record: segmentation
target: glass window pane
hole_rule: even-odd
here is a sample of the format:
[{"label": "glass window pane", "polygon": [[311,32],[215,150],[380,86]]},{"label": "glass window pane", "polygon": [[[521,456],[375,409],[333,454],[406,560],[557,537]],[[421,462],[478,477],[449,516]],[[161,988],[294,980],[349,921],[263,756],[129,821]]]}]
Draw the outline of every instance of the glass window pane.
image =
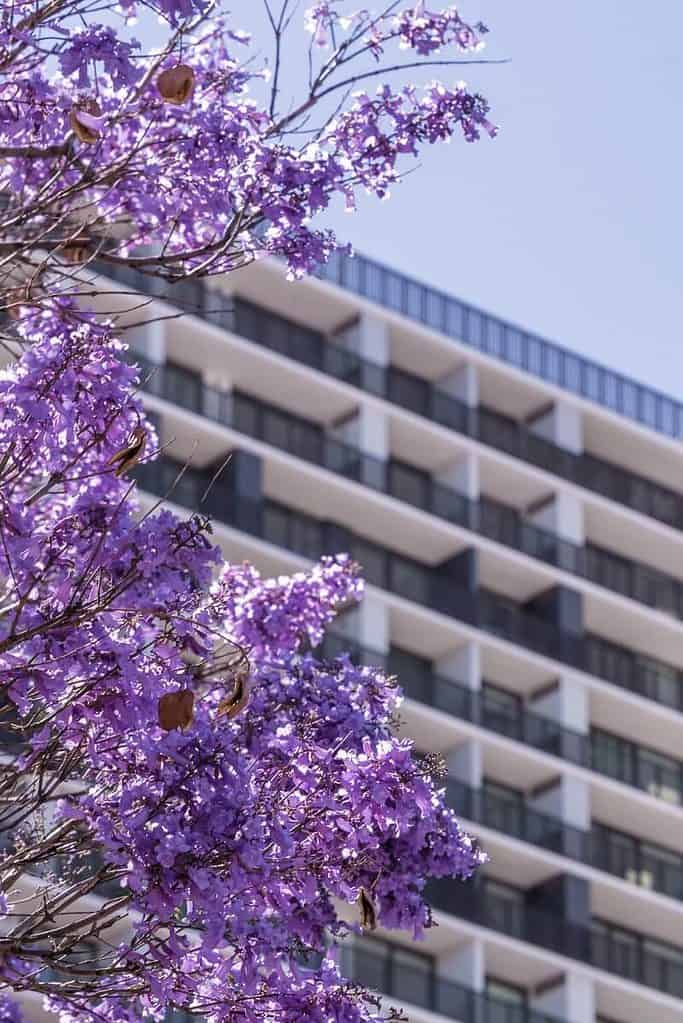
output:
[{"label": "glass window pane", "polygon": [[601,370],[596,366],[592,365],[587,362],[583,362],[583,391],[586,396],[596,401],[600,401]]},{"label": "glass window pane", "polygon": [[409,280],[405,282],[406,310],[407,314],[421,321],[423,320],[423,287],[413,281]]},{"label": "glass window pane", "polygon": [[463,337],[464,327],[464,309],[461,303],[454,299],[448,299],[446,306],[446,315],[445,332],[450,336],[459,338]]},{"label": "glass window pane", "polygon": [[551,345],[546,345],[544,354],[545,356],[545,378],[555,383],[562,383],[562,378],[561,374],[562,368],[561,362],[563,353]]},{"label": "glass window pane", "polygon": [[444,299],[439,293],[431,289],[426,289],[425,294],[425,303],[426,323],[435,329],[441,330],[444,324]]},{"label": "glass window pane", "polygon": [[364,541],[360,538],[356,538],[353,544],[352,557],[362,566],[364,578],[370,583],[385,588],[387,584],[387,558],[385,552],[380,548],[371,543]]},{"label": "glass window pane", "polygon": [[390,568],[391,572],[390,585],[392,591],[410,600],[420,603],[429,604],[431,595],[429,582],[430,578],[424,567],[408,559],[395,555],[390,560]]},{"label": "glass window pane", "polygon": [[365,293],[370,299],[381,302],[383,295],[384,272],[381,268],[374,264],[366,262]]},{"label": "glass window pane", "polygon": [[637,392],[636,386],[630,381],[622,379],[622,411],[627,415],[636,418],[638,409]]},{"label": "glass window pane", "polygon": [[428,508],[431,479],[430,475],[426,472],[402,462],[392,461],[389,467],[389,489],[391,494],[400,500],[420,508]]},{"label": "glass window pane", "polygon": [[655,396],[650,392],[645,389],[641,389],[640,398],[640,417],[644,423],[650,426],[656,426],[656,418],[657,406]]},{"label": "glass window pane", "polygon": [[403,293],[404,291],[402,278],[398,274],[388,273],[386,281],[385,301],[388,307],[397,311],[402,309],[403,305]]},{"label": "glass window pane", "polygon": [[542,371],[542,343],[536,338],[527,334],[527,365],[530,372],[540,375]]},{"label": "glass window pane", "polygon": [[398,947],[394,947],[392,958],[392,993],[397,999],[406,1001],[429,1009],[433,1002],[433,969],[431,961],[423,956]]},{"label": "glass window pane", "polygon": [[527,995],[525,990],[519,987],[491,977],[486,977],[486,993],[491,997],[511,1004],[520,1005],[524,1005],[527,1000]]},{"label": "glass window pane", "polygon": [[506,345],[509,361],[515,365],[520,366],[524,366],[524,353],[521,332],[515,328],[508,326],[505,328],[506,338]]},{"label": "glass window pane", "polygon": [[484,348],[484,318],[482,314],[473,309],[469,309],[467,317],[467,339],[469,343],[480,349]]},{"label": "glass window pane", "polygon": [[603,400],[607,406],[615,410],[619,410],[620,386],[620,379],[615,373],[608,373],[605,375]]}]

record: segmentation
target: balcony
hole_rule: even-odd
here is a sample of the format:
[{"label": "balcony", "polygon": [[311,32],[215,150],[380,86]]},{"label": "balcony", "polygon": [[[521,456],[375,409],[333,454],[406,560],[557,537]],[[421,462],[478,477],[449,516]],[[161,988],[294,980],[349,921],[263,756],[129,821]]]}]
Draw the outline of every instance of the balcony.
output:
[{"label": "balcony", "polygon": [[432,479],[429,474],[397,460],[385,461],[364,453],[355,447],[324,434],[322,428],[300,417],[241,392],[226,393],[204,385],[199,374],[174,364],[154,365],[136,353],[134,357],[140,366],[144,389],[148,392],[375,490],[387,494],[433,515],[636,601],[683,619],[683,583],[646,565],[622,557],[594,545],[578,546],[524,519],[516,509],[486,497],[475,501]]},{"label": "balcony", "polygon": [[683,495],[588,453],[574,454],[537,435],[528,426],[484,406],[471,408],[429,381],[395,368],[382,366],[325,340],[323,336],[238,298],[234,305],[233,331],[261,345],[391,402],[484,444],[574,483],[676,528],[683,528]]},{"label": "balcony", "polygon": [[566,728],[549,718],[529,710],[519,702],[501,701],[497,687],[485,682],[482,690],[475,690],[433,672],[429,661],[395,647],[386,655],[361,647],[345,637],[328,632],[323,649],[328,656],[335,656],[346,649],[360,662],[381,667],[400,678],[403,690],[407,697],[521,743],[640,789],[657,798],[679,805],[683,802],[683,765],[675,759],[663,756],[655,751],[598,729],[587,735]]},{"label": "balcony", "polygon": [[[377,364],[326,340],[320,333],[238,298],[232,310],[227,310],[225,294],[207,288],[198,280],[170,287],[160,280],[148,277],[125,266],[102,264],[101,273],[123,285],[169,302],[223,329],[235,332],[267,348],[374,395],[400,405],[453,430],[678,529],[683,528],[683,495],[587,453],[576,455],[540,437],[523,424],[484,407],[470,408],[429,381]],[[662,430],[672,436],[683,435],[683,418],[677,405],[660,395],[662,408],[672,406],[661,422],[676,422],[675,430]],[[629,381],[621,380],[624,393],[653,394]],[[583,360],[566,352],[567,358],[583,364]],[[643,398],[643,409],[647,408],[649,399]]]},{"label": "balcony", "polygon": [[593,729],[591,737],[593,769],[627,784],[633,785],[666,802],[680,806],[683,801],[683,762],[665,756],[650,748],[642,746],[620,736],[600,729]]},{"label": "balcony", "polygon": [[343,975],[366,988],[388,996],[398,1002],[419,1007],[463,1023],[558,1023],[557,1019],[535,1011],[525,1005],[515,1004],[463,986],[439,976],[432,957],[376,939],[362,938],[340,948],[340,967]]},{"label": "balcony", "polygon": [[500,795],[487,784],[480,788],[472,787],[450,777],[445,784],[447,801],[459,815],[471,821],[506,835],[600,870],[649,890],[654,890],[677,900],[683,900],[683,857],[641,841],[595,821],[590,831],[584,831],[566,824],[559,818],[536,811],[521,801],[513,801]]},{"label": "balcony", "polygon": [[[590,735],[564,727],[556,721],[528,709],[510,695],[486,681],[479,691],[431,671],[428,661],[395,647],[386,655],[362,647],[346,636],[328,631],[323,642],[323,655],[332,658],[345,651],[360,663],[373,665],[399,677],[405,697],[487,729],[523,745],[571,762],[643,791],[655,798],[680,806],[683,801],[683,766],[680,761],[597,728],[591,729]],[[653,872],[643,867],[645,884],[658,880],[666,894],[683,899],[683,858],[675,869],[666,860]],[[593,854],[584,849],[585,840],[568,834],[562,841],[563,855],[593,863]],[[631,853],[629,870],[635,869],[636,855]],[[612,861],[609,853],[604,861]]]},{"label": "balcony", "polygon": [[[592,634],[577,635],[563,631],[498,594],[481,588],[474,591],[459,586],[432,567],[362,538],[336,523],[322,521],[267,499],[229,512],[226,497],[217,483],[202,506],[208,515],[312,560],[330,551],[346,550],[362,565],[368,582],[410,601],[418,603],[484,631],[606,680],[620,687],[676,709],[683,709],[683,673],[674,667],[639,654]],[[142,486],[161,496],[172,491],[173,500],[186,507],[197,510],[214,470],[187,469],[175,486],[174,482],[182,466],[166,457],[142,466],[138,476]]]},{"label": "balcony", "polygon": [[[604,921],[592,920],[588,926],[560,918],[557,913],[530,907],[525,903],[526,893],[498,883],[484,876],[479,883],[465,884],[447,879],[433,881],[428,888],[428,896],[436,907],[448,913],[523,941],[581,961],[598,968],[678,998],[683,997],[683,952],[678,948],[650,939],[644,934],[624,929]],[[507,888],[509,893],[500,893]]]}]

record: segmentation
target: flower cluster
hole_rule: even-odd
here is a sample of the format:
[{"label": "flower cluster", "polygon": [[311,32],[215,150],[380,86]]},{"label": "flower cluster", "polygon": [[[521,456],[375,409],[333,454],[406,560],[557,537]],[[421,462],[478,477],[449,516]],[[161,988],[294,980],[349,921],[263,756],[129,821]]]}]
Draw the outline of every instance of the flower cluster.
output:
[{"label": "flower cluster", "polygon": [[[369,154],[352,133],[328,130],[333,113],[358,119],[368,104],[336,103],[358,83],[381,73],[381,57],[389,47],[409,49],[429,67],[432,55],[443,52],[454,62],[481,49],[481,29],[467,24],[453,7],[432,13],[420,2],[378,17],[365,10],[345,12],[345,3],[318,3],[304,14],[313,43],[326,50],[303,95],[278,111],[279,69],[260,68],[240,52],[248,38],[225,19],[211,18],[199,0],[155,0],[147,4],[169,27],[168,43],[160,53],[145,54],[136,38],[110,24],[90,23],[86,0],[66,6],[65,0],[46,7],[40,19],[31,19],[27,3],[7,3],[0,29],[0,47],[13,71],[0,82],[0,190],[10,197],[2,236],[16,239],[18,257],[47,236],[57,235],[56,258],[66,254],[68,239],[78,232],[85,236],[84,259],[94,250],[164,271],[170,281],[192,273],[224,273],[264,253],[285,258],[292,276],[299,276],[325,261],[339,244],[332,233],[312,223],[340,194],[351,209],[356,190],[367,187]],[[436,105],[429,91],[421,101],[422,114],[384,127],[376,146],[393,150],[392,175],[397,176],[396,156],[415,155],[426,138],[420,124]],[[433,137],[445,142],[461,125],[470,141],[487,109],[482,98],[458,86],[455,93],[483,113],[474,116],[441,118],[443,130]],[[315,107],[322,125],[314,129],[308,123]],[[137,5],[128,1],[121,10],[130,19]],[[55,59],[58,70],[43,58],[47,50]],[[84,26],[77,16],[82,4]]]},{"label": "flower cluster", "polygon": [[[358,188],[382,196],[401,173],[400,160],[461,130],[468,141],[492,131],[486,102],[463,85],[369,89],[337,107],[352,82],[351,55],[368,58],[369,77],[386,46],[406,47],[427,60],[438,49],[467,54],[479,48],[478,34],[450,8],[438,14],[418,5],[392,5],[391,16],[342,11],[341,3],[319,3],[305,15],[315,48],[324,48],[302,101],[281,107],[276,61],[272,81],[238,53],[246,38],[201,0],[145,0],[167,32],[163,46],[147,54],[128,30],[139,5],[128,0],[93,24],[90,0],[57,0],[38,9],[31,0],[11,0],[0,19],[0,193],[6,274],[3,367],[0,378],[0,724],[16,755],[0,780],[0,987],[43,993],[65,1023],[158,1021],[170,1007],[194,1011],[212,1023],[309,1023],[325,1018],[365,1023],[377,1014],[372,1001],[344,979],[326,950],[358,928],[403,927],[418,937],[432,921],[423,893],[427,877],[468,878],[483,858],[393,725],[401,696],[394,680],[345,656],[327,659],[321,642],[336,616],[363,597],[361,570],[340,553],[291,578],[264,579],[251,566],[226,564],[202,514],[183,521],[169,511],[138,504],[135,469],[157,455],[158,440],[137,393],[138,382],[114,323],[86,303],[106,290],[86,265],[92,256],[148,271],[167,282],[231,270],[263,252],[285,258],[294,277],[325,261],[339,242],[311,222],[340,195],[351,208]],[[18,879],[31,874],[40,896],[30,917],[15,915]],[[333,109],[312,129],[311,110],[333,100]],[[0,1019],[18,1023],[16,1004],[2,1001]],[[279,47],[283,22],[273,21]]]},{"label": "flower cluster", "polygon": [[403,46],[415,50],[419,55],[424,56],[439,52],[451,46],[464,53],[475,52],[483,48],[482,35],[486,33],[486,27],[480,23],[472,27],[461,18],[456,8],[452,7],[439,11],[428,11],[424,2],[416,3],[412,10],[403,10],[394,17],[394,25]]},{"label": "flower cluster", "polygon": [[0,995],[0,1023],[23,1023],[24,1018],[17,1003],[10,998]]},{"label": "flower cluster", "polygon": [[[431,920],[423,892],[426,877],[469,877],[482,858],[391,724],[401,696],[393,680],[344,656],[330,661],[314,652],[334,617],[363,596],[358,567],[341,554],[291,578],[263,579],[251,566],[223,564],[199,516],[182,523],[167,510],[138,518],[126,473],[153,454],[156,441],[134,392],[134,370],[120,359],[121,347],[108,326],[63,299],[47,312],[28,313],[19,323],[26,354],[0,377],[0,468],[2,605],[12,611],[0,616],[0,670],[5,691],[30,729],[21,762],[31,776],[52,765],[68,783],[76,768],[80,786],[62,797],[52,823],[50,853],[78,862],[82,843],[102,864],[81,890],[94,891],[103,879],[134,915],[118,940],[116,973],[90,982],[78,1019],[125,1021],[172,1006],[200,1007],[211,1023],[223,1023],[238,1011],[251,1019],[315,1015],[315,1004],[362,1021],[373,1012],[327,960],[317,971],[301,973],[297,963],[301,951],[320,953],[356,925],[339,907],[360,904],[363,925],[409,928],[417,937]],[[0,975],[6,985],[19,989],[44,984],[32,929],[11,936]],[[66,981],[50,998],[68,1021],[78,983],[68,971],[83,953],[75,936],[52,965]],[[40,857],[25,838],[5,856],[4,868]]]}]

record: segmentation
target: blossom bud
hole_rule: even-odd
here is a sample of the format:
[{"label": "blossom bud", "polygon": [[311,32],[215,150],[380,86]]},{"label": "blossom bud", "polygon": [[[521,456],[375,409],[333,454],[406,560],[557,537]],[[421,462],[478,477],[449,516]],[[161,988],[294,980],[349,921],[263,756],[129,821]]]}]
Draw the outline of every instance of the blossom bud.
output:
[{"label": "blossom bud", "polygon": [[73,105],[70,114],[70,126],[80,141],[86,144],[95,144],[100,136],[104,120],[101,114],[101,109],[97,101],[91,98]]},{"label": "blossom bud", "polygon": [[163,695],[158,702],[158,723],[166,731],[177,729],[185,729],[192,723],[194,716],[194,695],[191,690],[184,689]]},{"label": "blossom bud", "polygon": [[190,99],[194,91],[195,75],[193,70],[189,65],[179,64],[160,73],[157,79],[157,87],[161,96],[166,102],[176,105],[182,105]]}]

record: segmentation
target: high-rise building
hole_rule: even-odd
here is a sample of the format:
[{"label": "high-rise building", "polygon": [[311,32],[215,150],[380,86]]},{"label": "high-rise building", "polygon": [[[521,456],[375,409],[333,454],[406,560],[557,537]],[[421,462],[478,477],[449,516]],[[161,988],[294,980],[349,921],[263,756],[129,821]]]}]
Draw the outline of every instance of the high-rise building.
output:
[{"label": "high-rise building", "polygon": [[[348,551],[363,567],[369,585],[365,603],[338,624],[343,636],[329,640],[398,675],[406,693],[402,725],[421,751],[444,754],[447,796],[491,858],[475,884],[439,883],[431,894],[438,924],[419,945],[399,933],[366,938],[347,949],[347,964],[357,978],[405,1007],[414,1023],[447,1019],[463,1023],[673,1023],[682,1019],[683,982],[683,405],[544,340],[367,260],[338,258],[320,279],[288,284],[280,267],[263,262],[215,283],[188,283],[157,294],[141,314],[137,301],[130,341],[143,356],[146,398],[166,453],[142,472],[144,487],[183,507],[204,507],[229,558],[251,560],[266,573],[290,572],[326,552]],[[107,302],[124,308],[129,291],[151,284],[118,270],[121,297]]]}]

